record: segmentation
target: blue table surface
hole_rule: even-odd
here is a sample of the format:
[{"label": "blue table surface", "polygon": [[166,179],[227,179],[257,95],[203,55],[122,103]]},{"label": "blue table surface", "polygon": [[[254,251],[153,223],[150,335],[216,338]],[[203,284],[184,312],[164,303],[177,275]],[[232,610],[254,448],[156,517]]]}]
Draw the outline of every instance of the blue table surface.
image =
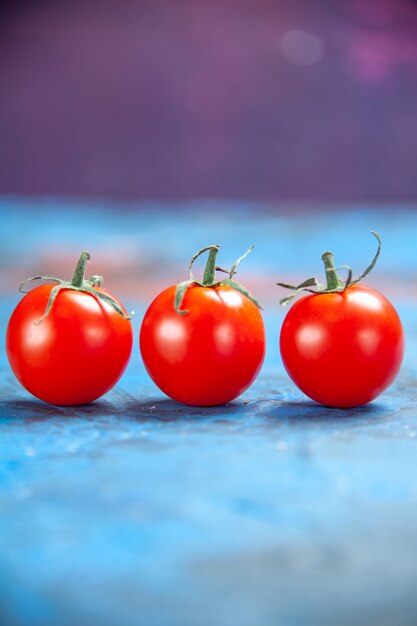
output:
[{"label": "blue table surface", "polygon": [[[417,214],[410,210],[349,207],[337,213],[275,215],[271,208],[235,202],[133,207],[123,213],[117,206],[53,200],[38,202],[4,198],[0,204],[0,324],[3,337],[8,319],[18,298],[11,285],[52,265],[54,254],[61,264],[84,248],[109,265],[111,291],[123,290],[126,306],[135,309],[134,327],[136,338],[148,300],[163,286],[183,280],[189,257],[208,243],[222,243],[222,264],[229,264],[255,241],[257,247],[241,266],[238,278],[264,299],[268,346],[264,367],[252,388],[227,406],[207,409],[185,407],[166,398],[150,381],[140,360],[137,340],[127,372],[115,389],[98,401],[84,407],[54,408],[34,399],[21,388],[9,369],[3,347],[0,352],[0,623],[9,626],[138,626],[290,626],[415,625],[417,621],[417,387],[417,255],[414,239],[417,228]],[[394,385],[371,404],[355,410],[330,410],[307,400],[288,379],[279,358],[278,335],[284,313],[277,305],[282,292],[273,284],[282,279],[301,280],[312,273],[322,275],[320,253],[331,246],[339,264],[350,263],[359,273],[376,250],[369,229],[379,230],[384,242],[381,258],[366,284],[382,289],[395,305],[404,323],[407,348],[403,367]]]}]

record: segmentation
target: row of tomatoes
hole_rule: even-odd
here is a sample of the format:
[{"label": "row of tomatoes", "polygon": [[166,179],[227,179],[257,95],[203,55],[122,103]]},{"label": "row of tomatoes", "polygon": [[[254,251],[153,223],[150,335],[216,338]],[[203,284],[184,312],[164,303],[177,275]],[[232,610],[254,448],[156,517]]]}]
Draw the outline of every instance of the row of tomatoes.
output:
[{"label": "row of tomatoes", "polygon": [[[140,350],[147,371],[154,382],[165,394],[182,403],[200,406],[220,405],[233,400],[251,385],[260,371],[265,356],[265,330],[259,303],[234,277],[239,260],[228,271],[218,267],[215,260],[220,246],[208,246],[193,257],[189,266],[189,279],[160,293],[147,309],[140,329]],[[52,277],[35,277],[23,283],[22,292],[29,281],[46,278],[51,281],[29,290],[12,313],[7,329],[6,348],[11,368],[22,385],[37,398],[54,405],[79,405],[94,401],[112,388],[126,369],[132,351],[133,335],[130,319],[122,304],[100,286],[101,277],[84,278],[89,253],[83,252],[71,282]],[[393,381],[399,370],[404,352],[404,336],[401,322],[392,304],[379,292],[357,283],[372,268],[380,251],[380,238],[375,234],[379,243],[378,252],[370,266],[359,279],[342,281],[338,278],[331,253],[323,254],[328,282],[324,287],[315,278],[296,286],[287,285],[296,296],[301,289],[310,292],[292,306],[286,316],[281,329],[280,348],[284,365],[293,382],[310,398],[327,406],[346,407],[358,406],[373,400]],[[203,278],[200,282],[192,275],[192,264],[199,255],[208,250],[209,255]],[[218,270],[228,276],[221,281],[216,278]]]}]

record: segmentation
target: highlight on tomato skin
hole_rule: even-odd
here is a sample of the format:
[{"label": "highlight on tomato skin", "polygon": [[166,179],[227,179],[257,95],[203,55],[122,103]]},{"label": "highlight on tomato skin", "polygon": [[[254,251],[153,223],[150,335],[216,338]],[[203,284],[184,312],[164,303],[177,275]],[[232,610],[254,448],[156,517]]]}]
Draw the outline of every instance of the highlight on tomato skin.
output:
[{"label": "highlight on tomato skin", "polygon": [[210,246],[199,253],[193,259],[206,250],[211,250],[202,282],[196,281],[190,272],[190,280],[168,288],[161,292],[150,305],[144,316],[140,332],[140,350],[145,367],[152,380],[166,395],[181,403],[197,406],[210,406],[224,404],[233,400],[246,390],[255,380],[261,368],[265,354],[265,329],[259,305],[247,290],[230,278],[236,268],[236,263],[229,272],[229,279],[215,281],[215,261],[219,246]]},{"label": "highlight on tomato skin", "polygon": [[35,397],[54,405],[77,405],[89,403],[101,397],[115,385],[125,371],[132,351],[133,335],[130,319],[122,304],[108,292],[99,286],[102,277],[94,277],[88,281],[83,278],[89,253],[82,253],[72,281],[68,282],[60,279],[48,277],[55,284],[43,284],[29,291],[18,304],[11,315],[6,334],[6,351],[10,365],[19,382]]},{"label": "highlight on tomato skin", "polygon": [[[358,279],[352,280],[351,270],[347,281],[340,281],[334,266],[332,253],[326,252],[322,256],[326,269],[327,284],[323,286],[314,277],[297,286],[282,285],[291,289],[296,294],[304,290],[314,292],[303,297],[292,305],[285,318],[280,332],[280,350],[284,366],[289,376],[303,393],[315,401],[329,407],[342,408],[356,407],[370,402],[379,396],[396,378],[403,360],[405,340],[401,321],[395,309],[388,299],[376,290],[357,283],[373,268],[380,251],[381,241],[378,235],[374,233],[378,240],[378,250],[371,264]],[[286,304],[292,296],[281,301]]]}]

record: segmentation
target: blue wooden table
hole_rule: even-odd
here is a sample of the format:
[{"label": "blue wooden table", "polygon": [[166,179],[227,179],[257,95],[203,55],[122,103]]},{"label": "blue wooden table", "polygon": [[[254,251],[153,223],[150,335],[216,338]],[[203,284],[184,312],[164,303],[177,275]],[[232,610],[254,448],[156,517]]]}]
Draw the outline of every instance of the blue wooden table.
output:
[{"label": "blue wooden table", "polygon": [[[34,203],[4,199],[0,206],[0,321],[2,337],[11,312],[19,297],[14,287],[25,277],[44,272],[70,276],[80,250],[91,250],[91,274],[105,273],[107,287],[134,310],[135,347],[128,370],[116,388],[100,400],[86,407],[58,408],[42,404],[22,390],[9,369],[3,347],[0,352],[0,623],[9,626],[232,626],[363,626],[376,625],[414,626],[417,622],[417,291],[416,212],[349,208],[338,213],[277,215],[268,207],[235,203],[127,207],[46,201]],[[226,406],[207,409],[187,408],[165,398],[147,377],[139,357],[137,337],[144,309],[160,289],[185,278],[187,261],[195,251],[210,243],[222,243],[219,262],[227,266],[253,243],[257,246],[240,268],[238,278],[263,300],[268,342],[266,362],[257,381],[241,398]],[[275,284],[278,280],[298,281],[314,273],[322,276],[320,253],[331,246],[339,264],[350,263],[358,272],[366,266],[376,247],[369,229],[380,231],[384,243],[380,261],[366,283],[382,290],[396,306],[405,326],[407,349],[403,368],[394,385],[372,404],[355,410],[330,410],[308,401],[287,378],[279,359],[278,336],[284,313],[277,305],[282,292]]]}]

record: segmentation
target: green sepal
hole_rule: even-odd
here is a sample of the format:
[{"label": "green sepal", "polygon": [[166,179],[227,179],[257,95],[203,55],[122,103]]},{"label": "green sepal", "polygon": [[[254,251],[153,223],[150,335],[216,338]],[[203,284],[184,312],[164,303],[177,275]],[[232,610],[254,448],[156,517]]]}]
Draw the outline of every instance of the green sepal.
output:
[{"label": "green sepal", "polygon": [[[374,235],[378,242],[378,248],[371,262],[358,278],[352,279],[352,271],[351,267],[347,265],[343,265],[336,268],[332,265],[328,270],[326,267],[326,272],[330,271],[333,275],[339,270],[344,269],[348,270],[348,276],[345,281],[337,280],[337,284],[333,289],[321,284],[314,276],[297,285],[291,285],[287,283],[277,283],[277,285],[293,291],[292,294],[280,300],[280,305],[285,306],[295,298],[300,292],[305,291],[315,294],[326,293],[339,293],[344,291],[349,287],[359,282],[371,272],[376,263],[381,251],[382,242],[381,238],[377,232],[371,230],[370,232]],[[334,255],[326,251],[322,256],[323,261],[326,255]]]},{"label": "green sepal", "polygon": [[50,293],[46,309],[41,318],[35,322],[36,325],[40,324],[47,316],[49,313],[52,307],[59,292],[63,287],[64,283],[61,283],[53,288]]},{"label": "green sepal", "polygon": [[297,285],[292,285],[285,283],[277,283],[277,285],[293,291],[293,293],[280,301],[281,306],[286,306],[290,302],[302,291],[307,291],[311,293],[315,293],[323,291],[324,287],[317,279],[316,277],[312,277]]},{"label": "green sepal", "polygon": [[30,289],[29,291],[24,289],[25,285],[35,281],[40,280],[50,282],[55,282],[61,285],[64,281],[63,280],[56,277],[42,276],[36,276],[27,279],[23,281],[22,282],[19,287],[19,292],[24,293],[29,293]]},{"label": "green sepal", "polygon": [[183,310],[180,308],[181,306],[186,292],[189,287],[194,284],[199,284],[192,280],[188,280],[182,282],[177,285],[175,293],[174,304],[175,311],[179,314],[182,315],[188,314],[190,312],[187,310]]},{"label": "green sepal", "polygon": [[88,290],[85,286],[77,291],[82,291],[90,294],[94,296],[98,301],[102,300],[108,304],[118,313],[125,319],[129,320],[132,316],[125,313],[124,311],[114,299],[110,296],[101,292],[99,292],[92,288]]},{"label": "green sepal", "polygon": [[[213,288],[223,285],[228,285],[237,291],[249,298],[261,311],[262,307],[255,297],[244,287],[238,282],[233,280],[233,275],[236,274],[237,268],[240,263],[253,249],[253,245],[240,257],[234,262],[230,270],[215,265],[216,256],[219,250],[220,246],[217,244],[208,246],[202,249],[193,256],[188,266],[189,279],[178,284],[176,288],[174,300],[174,307],[176,312],[181,315],[188,314],[189,310],[182,310],[181,307],[185,294],[188,288],[193,285],[209,288]],[[192,267],[196,259],[206,251],[209,251],[209,256],[202,281],[196,280],[192,272]],[[215,271],[219,271],[228,274],[228,278],[215,282]]]},{"label": "green sepal", "polygon": [[263,308],[257,299],[244,287],[239,283],[229,278],[230,279],[226,279],[219,284],[223,285],[227,285],[231,287],[244,295],[250,300],[261,310],[263,310]]},{"label": "green sepal", "polygon": [[88,284],[92,287],[99,287],[103,284],[104,280],[103,276],[99,275],[94,275],[88,280]]},{"label": "green sepal", "polygon": [[351,280],[350,285],[356,284],[357,283],[362,280],[365,276],[369,274],[375,265],[377,261],[381,251],[382,243],[381,237],[379,235],[376,231],[371,230],[370,232],[374,235],[378,242],[378,246],[377,251],[372,260],[370,264],[362,273],[359,277],[353,280]]},{"label": "green sepal", "polygon": [[229,272],[229,276],[230,280],[233,276],[233,275],[237,273],[237,268],[241,261],[246,258],[253,249],[255,245],[252,245],[245,253],[234,262]]},{"label": "green sepal", "polygon": [[62,289],[66,289],[90,294],[99,301],[105,302],[110,306],[125,319],[131,319],[131,316],[127,315],[116,300],[110,296],[94,289],[94,287],[98,287],[103,281],[103,277],[96,275],[87,280],[84,277],[87,262],[90,258],[89,252],[82,252],[76,268],[72,282],[55,277],[43,276],[38,276],[27,279],[20,284],[19,291],[23,293],[30,293],[24,287],[31,282],[39,280],[58,283],[51,291],[45,311],[41,318],[34,323],[39,324],[47,317],[51,310],[59,293]]}]

